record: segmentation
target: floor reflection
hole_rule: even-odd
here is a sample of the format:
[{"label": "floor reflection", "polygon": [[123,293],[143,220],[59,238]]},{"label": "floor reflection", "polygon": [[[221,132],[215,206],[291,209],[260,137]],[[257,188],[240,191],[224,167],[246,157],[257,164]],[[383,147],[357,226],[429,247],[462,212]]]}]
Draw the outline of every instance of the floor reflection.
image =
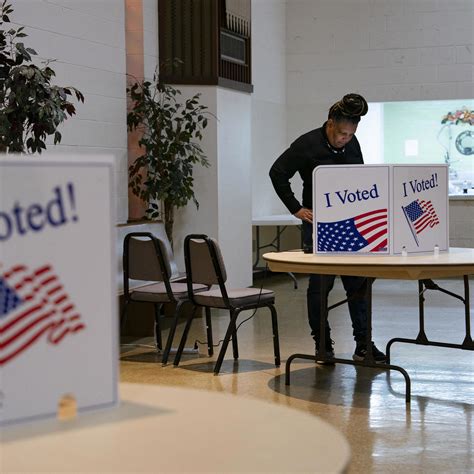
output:
[{"label": "floor reflection", "polygon": [[[235,363],[228,351],[221,374],[215,377],[212,373],[219,347],[212,358],[207,357],[205,347],[200,348],[200,354],[186,354],[178,368],[161,366],[161,357],[148,348],[139,348],[124,352],[121,359],[122,381],[184,386],[257,398],[288,406],[320,417],[344,433],[351,445],[352,459],[348,473],[387,472],[444,472],[462,473],[473,472],[474,352],[470,351],[397,343],[392,346],[390,361],[408,371],[412,384],[412,398],[410,406],[405,403],[405,382],[401,373],[346,365],[326,366],[296,360],[292,363],[291,386],[285,386],[284,364],[291,353],[312,353],[314,346],[307,329],[306,310],[306,281],[299,277],[299,288],[294,291],[291,279],[283,274],[266,280],[264,286],[276,292],[282,359],[282,368],[276,369],[273,364],[273,350],[267,313],[258,314],[239,329],[239,350],[241,359]],[[393,337],[415,338],[418,330],[418,302],[416,282],[377,280],[374,285],[374,339],[381,349]],[[425,305],[426,332],[430,339],[461,343],[464,337],[464,312],[461,304],[456,300],[431,291]],[[351,358],[354,348],[347,308],[341,306],[330,314],[337,357]],[[215,341],[221,339],[228,323],[228,315],[223,313],[215,318]],[[463,280],[449,279],[438,282],[443,288],[459,293],[463,292]],[[189,340],[204,339],[203,325],[194,324]],[[332,295],[334,302],[343,296],[342,286],[338,280]],[[183,326],[182,322],[176,334],[178,339]],[[139,342],[152,343],[152,338]]]}]

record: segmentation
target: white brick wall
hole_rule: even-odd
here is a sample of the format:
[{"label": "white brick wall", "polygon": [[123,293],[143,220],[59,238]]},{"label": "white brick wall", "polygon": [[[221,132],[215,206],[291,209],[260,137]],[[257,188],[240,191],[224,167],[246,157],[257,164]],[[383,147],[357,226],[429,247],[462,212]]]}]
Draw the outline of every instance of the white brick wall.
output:
[{"label": "white brick wall", "polygon": [[70,85],[79,89],[85,95],[85,104],[76,104],[77,115],[67,120],[60,130],[63,136],[60,147],[49,146],[50,151],[59,152],[108,153],[113,154],[117,160],[116,191],[118,211],[117,216],[119,221],[124,222],[127,218],[127,186],[126,157],[127,148],[126,123],[125,68],[124,2],[120,0],[14,0],[13,5],[14,11],[9,17],[15,24],[25,26],[25,31],[28,35],[23,41],[38,52],[40,59],[56,59],[52,66],[56,73],[55,83],[64,86]]},{"label": "white brick wall", "polygon": [[361,93],[371,102],[435,99],[463,99],[473,97],[472,74],[473,30],[473,0],[286,0],[288,87],[287,101],[288,141],[292,141],[298,135],[324,119],[329,106],[346,92],[353,91]]}]

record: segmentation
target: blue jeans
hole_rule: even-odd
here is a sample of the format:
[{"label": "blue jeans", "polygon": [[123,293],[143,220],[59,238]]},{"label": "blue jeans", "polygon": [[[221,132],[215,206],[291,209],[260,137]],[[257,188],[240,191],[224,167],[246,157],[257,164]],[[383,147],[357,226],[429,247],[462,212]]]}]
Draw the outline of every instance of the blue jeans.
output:
[{"label": "blue jeans", "polygon": [[[351,318],[353,330],[353,334],[355,341],[365,342],[367,333],[367,279],[363,277],[346,276],[340,275],[348,299],[349,313]],[[320,323],[320,310],[321,298],[325,298],[327,303],[328,295],[333,287],[335,279],[335,275],[327,275],[311,274],[309,278],[309,283],[307,291],[307,298],[308,318],[311,329],[311,334],[315,340],[319,345]],[[303,221],[302,225],[304,245],[310,245],[312,248],[312,224]],[[328,321],[326,321],[326,341],[330,340],[330,327]],[[324,294],[321,290],[321,279],[323,277],[325,289]]]}]

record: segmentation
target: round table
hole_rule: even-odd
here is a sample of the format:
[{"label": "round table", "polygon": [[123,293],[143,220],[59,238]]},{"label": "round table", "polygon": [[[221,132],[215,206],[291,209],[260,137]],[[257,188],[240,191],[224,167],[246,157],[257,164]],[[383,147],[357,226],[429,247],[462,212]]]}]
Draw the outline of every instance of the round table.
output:
[{"label": "round table", "polygon": [[336,275],[362,276],[378,278],[416,280],[468,275],[474,273],[474,249],[466,248],[450,248],[448,252],[441,252],[437,255],[431,254],[410,254],[406,256],[390,255],[384,256],[359,254],[355,255],[351,254],[305,254],[301,250],[293,251],[267,253],[262,256],[268,263],[270,270],[278,272],[313,273]]},{"label": "round table", "polygon": [[225,394],[181,388],[138,384],[120,384],[121,402],[118,408],[82,415],[71,421],[50,420],[34,424],[4,428],[1,438],[1,462],[2,472],[28,471],[59,472],[314,472],[344,472],[350,459],[350,449],[345,437],[329,424],[312,415],[272,403]]},{"label": "round table", "polygon": [[[418,280],[419,308],[419,333],[415,339],[401,338],[394,338],[389,341],[386,348],[387,364],[377,364],[373,358],[370,346],[365,361],[359,361],[330,357],[332,362],[398,371],[404,376],[406,384],[406,402],[410,403],[411,383],[408,373],[401,367],[390,364],[390,349],[392,344],[396,342],[445,347],[474,351],[474,345],[471,334],[469,285],[468,275],[474,273],[474,249],[466,248],[450,248],[448,252],[421,254],[410,254],[406,256],[392,255],[383,256],[366,254],[305,254],[301,250],[293,251],[267,253],[263,255],[271,271],[331,275],[343,275],[367,277],[368,284],[367,337],[368,341],[372,341],[372,284],[375,278]],[[427,289],[440,291],[455,297],[463,302],[464,306],[466,335],[462,344],[434,341],[429,340],[424,329],[424,293]],[[320,349],[321,355],[297,354],[290,355],[286,362],[285,375],[285,384],[290,385],[290,367],[293,360],[297,358],[327,362],[328,358],[324,356],[325,350],[324,330],[328,311],[327,302],[322,298],[321,305]],[[445,277],[464,276],[464,298],[441,288],[430,279]],[[342,304],[337,302],[332,308]],[[321,286],[325,280],[321,277]]]}]

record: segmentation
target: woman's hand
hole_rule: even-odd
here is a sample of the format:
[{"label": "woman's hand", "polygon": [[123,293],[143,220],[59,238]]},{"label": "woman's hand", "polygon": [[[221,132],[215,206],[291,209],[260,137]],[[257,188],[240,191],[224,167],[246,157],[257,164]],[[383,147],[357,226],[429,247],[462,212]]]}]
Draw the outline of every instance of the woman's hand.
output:
[{"label": "woman's hand", "polygon": [[312,210],[302,207],[299,211],[294,214],[294,216],[306,222],[312,223],[313,219],[313,214]]}]

